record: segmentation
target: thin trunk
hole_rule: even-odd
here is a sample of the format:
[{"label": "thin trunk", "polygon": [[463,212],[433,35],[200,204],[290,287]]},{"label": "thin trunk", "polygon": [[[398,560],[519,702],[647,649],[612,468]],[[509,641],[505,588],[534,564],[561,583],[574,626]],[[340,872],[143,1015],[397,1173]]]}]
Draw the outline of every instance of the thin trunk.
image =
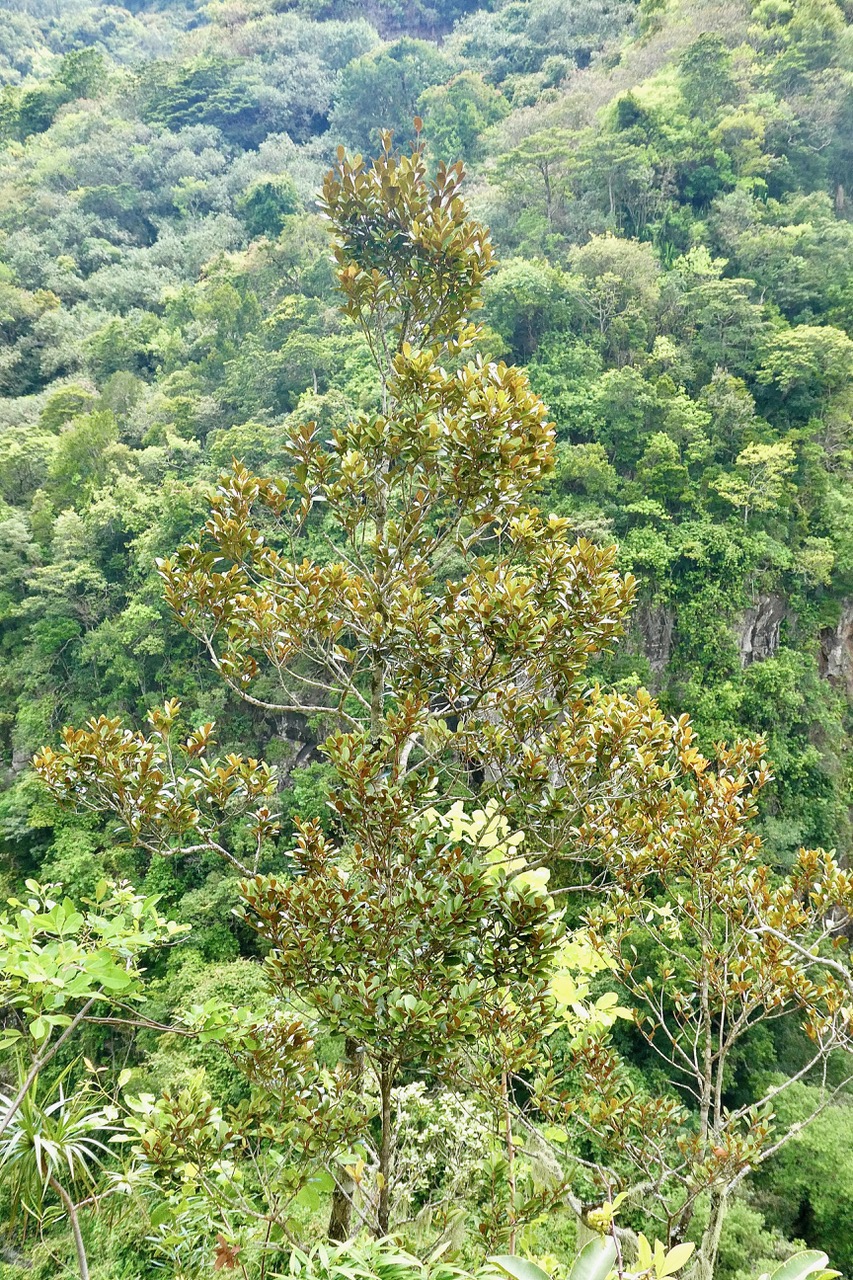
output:
[{"label": "thin trunk", "polygon": [[721,1130],[723,1115],[722,1095],[728,1052],[728,1047],[723,1039],[723,1032],[724,1022],[721,1016],[720,1033],[718,1039],[718,1055],[716,1067],[716,1077],[714,1089],[714,1099],[713,1110],[712,1131],[715,1141],[718,1137]]},{"label": "thin trunk", "polygon": [[380,1238],[388,1235],[390,1223],[391,1189],[392,1129],[391,1098],[393,1080],[393,1064],[385,1061],[380,1070],[381,1135],[379,1157],[379,1197],[377,1221],[378,1234]]},{"label": "thin trunk", "polygon": [[49,1184],[62,1201],[68,1216],[75,1244],[81,1280],[89,1280],[89,1271],[87,1257],[80,1227],[79,1219],[76,1208],[71,1198],[54,1176],[50,1176]]},{"label": "thin trunk", "polygon": [[[346,1241],[350,1237],[353,1209],[353,1201],[357,1190],[355,1180],[346,1171],[340,1170],[336,1175],[336,1184],[332,1194],[332,1200],[328,1230],[328,1236],[331,1241],[338,1242]],[[345,1042],[345,1061],[349,1068],[353,1081],[354,1087],[358,1089],[363,1071],[363,1055],[356,1040],[348,1037]]]},{"label": "thin trunk", "polygon": [[515,1152],[507,1073],[503,1070],[501,1078],[501,1086],[504,1115],[505,1143],[507,1163],[507,1175],[509,1200],[508,1209],[509,1238],[508,1245],[510,1254],[514,1254],[516,1249],[516,1197]]},{"label": "thin trunk", "polygon": [[546,216],[549,227],[553,227],[552,208],[552,192],[549,171],[547,165],[540,171],[543,178],[545,191],[546,203]]},{"label": "thin trunk", "polygon": [[371,729],[371,738],[374,748],[378,745],[382,724],[384,705],[385,681],[385,674],[384,663],[381,657],[377,654],[374,659],[371,674],[371,709],[370,713]]},{"label": "thin trunk", "polygon": [[700,894],[699,904],[703,929],[700,992],[701,1033],[703,1044],[702,1079],[700,1090],[700,1140],[705,1144],[709,1142],[710,1119],[714,1080],[713,1059],[713,1022],[711,1010],[711,997],[709,975],[708,952],[709,948],[708,939],[712,938],[713,926],[710,910],[704,902],[704,895]]},{"label": "thin trunk", "polygon": [[713,1088],[713,1050],[707,968],[703,968],[700,989],[700,1003],[702,1023],[703,1049],[703,1074],[701,1083],[699,1128],[702,1141],[708,1143],[710,1112]]},{"label": "thin trunk", "polygon": [[[333,1192],[328,1234],[331,1241],[343,1241],[348,1239],[352,1233],[353,1200],[357,1190],[354,1178],[341,1171],[336,1175],[336,1185]],[[370,680],[370,736],[374,748],[378,746],[383,721],[385,690],[385,662],[381,650],[374,650],[372,657]],[[348,1037],[345,1043],[345,1060],[351,1072],[354,1090],[358,1091],[360,1087],[364,1060],[360,1047],[355,1039]],[[384,492],[379,499],[376,517],[377,542],[381,542],[384,531],[386,514],[386,500]],[[383,412],[387,409],[387,393],[386,380],[382,377]],[[384,576],[380,569],[377,575],[377,586],[381,589]]]},{"label": "thin trunk", "polygon": [[695,1280],[714,1280],[714,1275],[721,1233],[727,1207],[725,1194],[712,1190],[710,1195],[709,1216],[708,1223],[703,1234],[693,1273]]},{"label": "thin trunk", "polygon": [[[373,650],[371,657],[370,684],[370,729],[372,744],[377,748],[383,721],[384,707],[386,666],[384,653],[380,646]],[[384,466],[377,501],[375,520],[377,546],[381,549],[384,538],[387,513],[387,491],[386,486],[387,462]],[[384,619],[386,612],[386,603],[383,597],[385,571],[381,561],[376,567],[374,580],[377,592],[375,607]]]}]

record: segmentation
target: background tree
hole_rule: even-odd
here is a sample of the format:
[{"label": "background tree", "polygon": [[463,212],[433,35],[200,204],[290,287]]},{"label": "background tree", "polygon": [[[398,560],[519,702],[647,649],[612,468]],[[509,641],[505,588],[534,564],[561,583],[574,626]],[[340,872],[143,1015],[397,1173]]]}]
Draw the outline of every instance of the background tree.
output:
[{"label": "background tree", "polygon": [[[655,1098],[634,1090],[607,1054],[590,1053],[589,1068],[600,1082],[600,1094],[588,1094],[576,1107],[616,1170],[625,1154],[638,1184],[629,1195],[647,1199],[664,1241],[680,1241],[691,1228],[700,1195],[710,1207],[697,1238],[696,1276],[712,1280],[728,1201],[743,1179],[793,1139],[848,1085],[851,1075],[853,973],[847,961],[832,955],[844,946],[843,929],[853,903],[853,881],[831,853],[802,850],[790,877],[776,883],[761,859],[761,840],[747,828],[769,774],[760,742],[722,751],[716,774],[692,743],[692,731],[683,722],[674,735],[684,776],[639,819],[641,835],[631,850],[620,840],[615,858],[606,857],[617,891],[591,918],[593,935],[618,966],[642,1036],[663,1063],[671,1089]],[[794,1015],[807,1037],[800,1067],[785,1078],[765,1078],[746,1100],[736,1101],[732,1089],[736,1058],[763,1025]],[[811,1110],[801,1113],[796,1123],[774,1125],[776,1101],[803,1079],[815,1080]],[[623,1174],[615,1173],[616,1186],[625,1186]]]},{"label": "background tree", "polygon": [[503,118],[509,110],[506,100],[479,75],[471,72],[462,72],[444,85],[430,87],[422,93],[418,102],[418,110],[425,120],[425,126],[431,152],[435,157],[449,161],[460,159],[467,163],[476,158],[481,147],[480,139],[485,130]]},{"label": "background tree", "polygon": [[444,81],[450,69],[447,59],[431,43],[405,37],[351,62],[344,72],[336,106],[331,117],[333,125],[350,145],[370,154],[378,151],[380,130],[389,129],[402,139],[411,135],[411,122],[417,110],[420,97],[427,89]]},{"label": "background tree", "polygon": [[731,71],[731,54],[719,37],[709,32],[698,38],[683,54],[680,61],[681,90],[692,112],[702,118],[715,113],[723,103],[730,101],[736,96],[736,82]]},{"label": "background tree", "polygon": [[742,509],[744,524],[748,523],[750,514],[754,512],[768,513],[777,510],[785,497],[786,479],[793,471],[795,453],[792,445],[785,440],[772,444],[749,443],[736,459],[737,470],[718,479],[714,487],[725,500]]}]

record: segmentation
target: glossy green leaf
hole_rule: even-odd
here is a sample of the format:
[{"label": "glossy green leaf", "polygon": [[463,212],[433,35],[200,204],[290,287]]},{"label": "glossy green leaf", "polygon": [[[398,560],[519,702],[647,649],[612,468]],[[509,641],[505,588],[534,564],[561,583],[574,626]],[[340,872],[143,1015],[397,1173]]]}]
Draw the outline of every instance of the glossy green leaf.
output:
[{"label": "glossy green leaf", "polygon": [[[828,1258],[825,1252],[817,1250],[805,1250],[797,1253],[788,1259],[772,1273],[771,1280],[803,1280],[814,1275],[817,1271],[824,1272],[827,1266]],[[831,1275],[838,1276],[839,1272],[830,1272]]]},{"label": "glossy green leaf", "polygon": [[488,1261],[498,1268],[513,1280],[551,1280],[550,1276],[538,1265],[526,1259],[513,1255],[489,1256]]},{"label": "glossy green leaf", "polygon": [[569,1274],[568,1280],[606,1280],[615,1262],[616,1250],[612,1237],[606,1236],[595,1239],[586,1244],[576,1258]]}]

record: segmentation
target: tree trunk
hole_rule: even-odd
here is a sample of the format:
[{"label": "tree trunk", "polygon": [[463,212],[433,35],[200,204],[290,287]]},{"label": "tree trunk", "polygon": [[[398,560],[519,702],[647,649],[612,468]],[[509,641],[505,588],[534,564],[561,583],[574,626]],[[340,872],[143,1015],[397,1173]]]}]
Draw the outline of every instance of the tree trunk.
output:
[{"label": "tree trunk", "polygon": [[49,1184],[61,1200],[66,1211],[72,1231],[76,1250],[81,1280],[89,1280],[89,1271],[87,1257],[80,1227],[79,1219],[76,1208],[71,1198],[55,1178],[52,1175],[49,1179]]},{"label": "tree trunk", "polygon": [[[356,1193],[356,1183],[350,1175],[341,1170],[336,1175],[336,1184],[332,1194],[332,1202],[328,1230],[329,1241],[344,1242],[353,1234],[351,1229],[354,1197]],[[363,1057],[358,1044],[352,1037],[345,1040],[345,1060],[350,1070],[356,1088],[360,1082],[363,1071]]]},{"label": "tree trunk", "polygon": [[393,1064],[387,1061],[381,1067],[379,1080],[381,1111],[381,1133],[379,1159],[379,1195],[377,1225],[377,1233],[380,1238],[388,1235],[390,1223],[391,1191],[392,1126],[391,1097],[393,1081]]},{"label": "tree trunk", "polygon": [[508,1221],[509,1227],[508,1248],[510,1254],[514,1254],[516,1249],[516,1190],[515,1167],[515,1149],[512,1128],[512,1120],[507,1071],[503,1070],[501,1078],[501,1086],[504,1115],[504,1132],[507,1167],[508,1197]]},{"label": "tree trunk", "polygon": [[356,1186],[354,1179],[345,1172],[341,1171],[336,1174],[336,1184],[332,1194],[332,1202],[328,1230],[328,1237],[331,1242],[344,1242],[351,1236],[351,1229],[353,1202]]},{"label": "tree trunk", "polygon": [[727,1208],[726,1197],[718,1191],[712,1190],[710,1194],[709,1216],[708,1223],[703,1234],[693,1271],[694,1280],[714,1280],[714,1275],[721,1232]]}]

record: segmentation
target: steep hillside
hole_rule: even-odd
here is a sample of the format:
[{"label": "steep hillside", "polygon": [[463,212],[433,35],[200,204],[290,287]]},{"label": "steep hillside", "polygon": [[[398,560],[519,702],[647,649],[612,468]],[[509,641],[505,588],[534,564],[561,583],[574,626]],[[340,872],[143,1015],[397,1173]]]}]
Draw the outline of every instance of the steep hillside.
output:
[{"label": "steep hillside", "polygon": [[[28,761],[69,722],[122,713],[134,721],[176,694],[193,724],[216,719],[221,746],[260,753],[282,769],[286,837],[294,813],[327,819],[325,773],[306,719],[248,707],[225,690],[165,604],[154,562],[191,536],[206,516],[209,487],[234,456],[263,475],[282,465],[286,430],[315,419],[326,433],[379,402],[379,385],[366,343],[342,314],[317,189],[340,144],[373,155],[385,128],[406,148],[420,116],[429,162],[464,160],[471,206],[491,226],[500,264],[486,285],[482,354],[523,364],[558,428],[558,467],[538,499],[594,543],[617,543],[619,566],[638,577],[638,601],[626,644],[594,668],[603,685],[626,692],[648,686],[669,714],[691,714],[702,746],[763,734],[774,769],[757,823],[775,869],[790,867],[801,844],[853,852],[853,12],[848,0],[340,0],[225,0],[115,5],[78,0],[5,0],[0,12],[0,888],[14,893],[27,876],[62,882],[72,897],[91,893],[104,872],[126,876],[165,899],[193,929],[185,947],[158,969],[164,1020],[174,1000],[205,1002],[205,966],[239,965],[257,944],[230,912],[235,880],[215,859],[155,860],[119,844],[111,824],[58,811],[33,776]],[[792,1239],[833,1248],[837,1266],[853,1266],[853,1212],[846,1189],[828,1203],[824,1151],[853,1128],[845,1105],[791,1157],[750,1185],[722,1254],[720,1280],[735,1280]],[[784,1029],[762,1035],[732,1068],[732,1094],[749,1097],[755,1071],[798,1072],[803,1045]],[[631,1072],[656,1080],[654,1063],[624,1034]]]}]

